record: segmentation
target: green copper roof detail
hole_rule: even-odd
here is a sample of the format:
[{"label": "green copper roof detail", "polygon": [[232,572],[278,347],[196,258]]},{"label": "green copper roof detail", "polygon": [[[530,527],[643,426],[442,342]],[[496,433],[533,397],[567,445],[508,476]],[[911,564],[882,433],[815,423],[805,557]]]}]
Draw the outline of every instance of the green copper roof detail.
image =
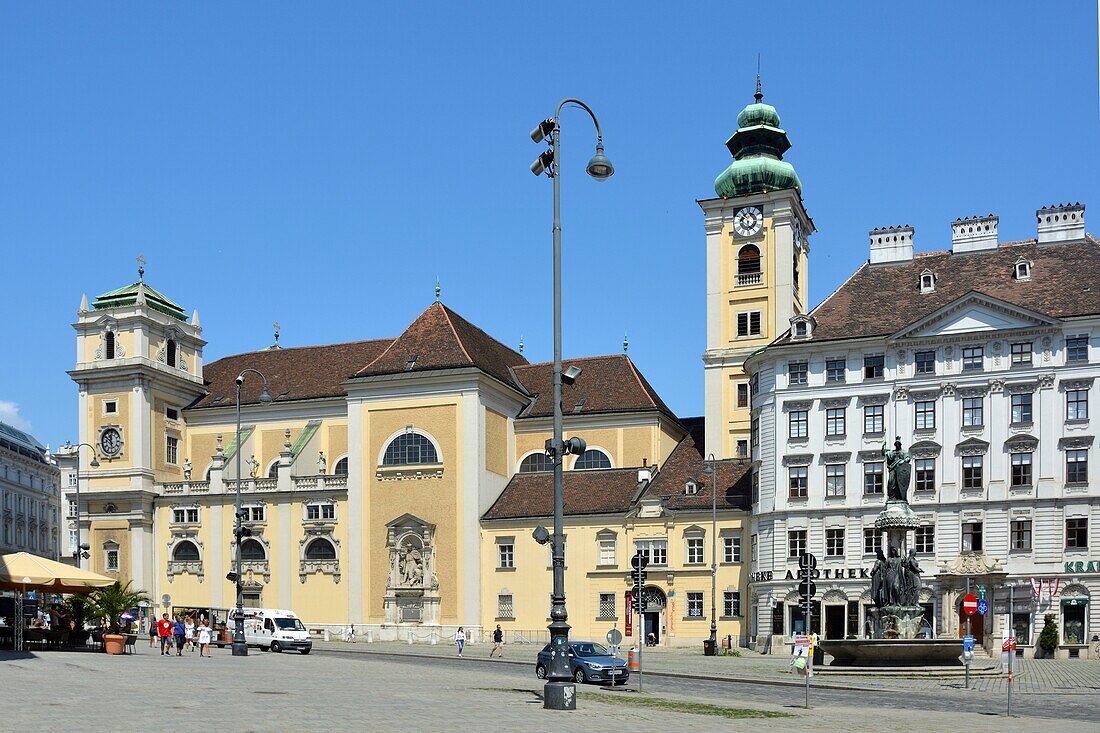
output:
[{"label": "green copper roof detail", "polygon": [[793,167],[781,159],[791,146],[786,133],[780,126],[780,117],[774,106],[763,103],[763,95],[758,76],[755,101],[742,109],[737,118],[738,128],[725,144],[735,161],[715,179],[715,192],[720,197],[729,198],[768,191],[793,188],[801,192],[801,183]]},{"label": "green copper roof detail", "polygon": [[316,433],[321,424],[321,420],[310,420],[299,434],[295,440],[290,450],[293,455],[291,463],[293,463],[309,441]]},{"label": "green copper roof detail", "polygon": [[752,126],[765,125],[777,128],[781,127],[779,115],[774,106],[760,102],[748,105],[738,114],[737,121],[738,128],[754,127]]},{"label": "green copper roof detail", "polygon": [[[236,432],[226,446],[223,453],[226,462],[235,455],[237,448]],[[241,444],[246,443],[255,428],[255,425],[243,425],[241,429]]]},{"label": "green copper roof detail", "polygon": [[714,186],[717,195],[724,198],[733,198],[753,193],[794,188],[801,194],[802,187],[799,177],[790,163],[769,157],[760,156],[745,158],[735,161],[716,178]]},{"label": "green copper roof detail", "polygon": [[132,284],[97,296],[92,305],[92,309],[99,310],[136,305],[139,288],[143,290],[146,302],[152,309],[179,320],[186,322],[187,317],[182,307],[166,296],[142,282],[138,281]]}]

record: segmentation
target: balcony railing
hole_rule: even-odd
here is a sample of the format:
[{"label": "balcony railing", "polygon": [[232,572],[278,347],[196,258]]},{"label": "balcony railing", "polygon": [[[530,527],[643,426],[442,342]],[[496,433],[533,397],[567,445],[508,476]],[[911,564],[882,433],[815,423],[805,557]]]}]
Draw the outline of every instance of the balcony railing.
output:
[{"label": "balcony railing", "polygon": [[736,275],[738,287],[757,285],[762,283],[762,272],[757,272],[755,273],[740,273]]},{"label": "balcony railing", "polygon": [[[347,475],[334,475],[298,476],[291,477],[294,491],[313,491],[329,489],[342,489],[347,487]],[[159,484],[162,494],[175,496],[211,493],[211,481],[185,481],[183,482],[172,482]],[[246,493],[273,492],[278,490],[278,478],[266,478],[258,479],[248,478],[240,482],[241,492]],[[221,482],[220,493],[232,493],[236,491],[236,481],[228,479]]]}]

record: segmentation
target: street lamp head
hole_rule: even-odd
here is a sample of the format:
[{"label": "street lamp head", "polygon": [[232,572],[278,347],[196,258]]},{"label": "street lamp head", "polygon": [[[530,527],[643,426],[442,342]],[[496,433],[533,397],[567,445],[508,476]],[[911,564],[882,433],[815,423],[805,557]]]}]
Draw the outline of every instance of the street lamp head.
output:
[{"label": "street lamp head", "polygon": [[551,117],[542,121],[531,131],[530,136],[535,143],[539,143],[543,141],[547,135],[551,134],[554,128],[554,121]]},{"label": "street lamp head", "polygon": [[262,388],[260,399],[261,403],[268,403],[272,401],[272,398],[265,383]]},{"label": "street lamp head", "polygon": [[553,150],[546,150],[530,165],[530,169],[533,174],[537,176],[541,175],[545,172],[552,171],[553,159]]},{"label": "street lamp head", "polygon": [[93,455],[92,459],[89,465],[94,468],[98,468],[100,465],[95,455]]},{"label": "street lamp head", "polygon": [[591,159],[588,164],[586,170],[591,177],[598,181],[604,181],[611,177],[614,173],[614,168],[610,160],[605,156],[602,141],[597,142],[595,155]]}]

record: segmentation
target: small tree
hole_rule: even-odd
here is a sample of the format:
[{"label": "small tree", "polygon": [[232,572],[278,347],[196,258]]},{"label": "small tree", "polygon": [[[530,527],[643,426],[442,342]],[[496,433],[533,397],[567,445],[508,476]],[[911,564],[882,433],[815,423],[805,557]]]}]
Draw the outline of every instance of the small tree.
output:
[{"label": "small tree", "polygon": [[1058,632],[1054,614],[1049,613],[1044,616],[1044,625],[1037,642],[1046,655],[1052,655],[1058,644]]},{"label": "small tree", "polygon": [[132,581],[128,581],[124,587],[118,581],[110,586],[95,589],[88,599],[88,604],[93,615],[108,619],[110,633],[117,633],[120,629],[120,616],[128,610],[138,607],[141,603],[149,601],[149,596],[145,592],[132,590]]}]

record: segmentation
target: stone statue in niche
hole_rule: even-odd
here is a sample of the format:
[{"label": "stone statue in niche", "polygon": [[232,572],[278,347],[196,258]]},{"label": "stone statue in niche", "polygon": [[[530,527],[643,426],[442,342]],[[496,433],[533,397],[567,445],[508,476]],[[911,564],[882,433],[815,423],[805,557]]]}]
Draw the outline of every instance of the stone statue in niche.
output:
[{"label": "stone statue in niche", "polygon": [[402,581],[402,585],[418,587],[423,585],[424,572],[423,563],[421,552],[413,547],[411,543],[407,543],[400,557],[400,576]]}]

